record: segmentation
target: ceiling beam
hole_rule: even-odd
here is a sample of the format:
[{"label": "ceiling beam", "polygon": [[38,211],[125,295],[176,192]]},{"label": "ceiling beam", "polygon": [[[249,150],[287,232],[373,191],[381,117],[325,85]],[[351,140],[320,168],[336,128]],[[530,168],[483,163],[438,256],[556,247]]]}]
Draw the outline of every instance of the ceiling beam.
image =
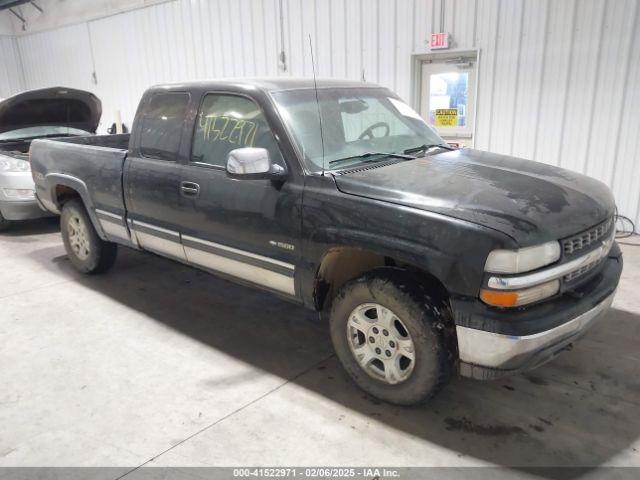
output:
[{"label": "ceiling beam", "polygon": [[21,21],[23,22],[23,25],[26,21],[26,20],[12,8],[9,8],[8,10]]},{"label": "ceiling beam", "polygon": [[31,0],[29,2],[32,7],[33,7],[41,13],[45,12],[44,11],[40,6],[35,3],[35,1]]}]

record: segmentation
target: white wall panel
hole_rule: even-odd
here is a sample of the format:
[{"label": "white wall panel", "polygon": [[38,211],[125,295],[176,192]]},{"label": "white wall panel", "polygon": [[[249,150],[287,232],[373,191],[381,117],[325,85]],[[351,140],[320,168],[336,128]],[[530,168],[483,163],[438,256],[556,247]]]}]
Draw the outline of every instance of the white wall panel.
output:
[{"label": "white wall panel", "polygon": [[0,15],[0,36],[13,36],[14,32],[14,28],[11,14],[9,15]]},{"label": "white wall panel", "polygon": [[93,91],[95,86],[92,80],[93,70],[93,63],[89,40],[89,32],[86,22],[50,31],[17,37],[17,41],[24,71],[25,83],[25,88],[31,89],[55,86],[63,86],[79,88]]},{"label": "white wall panel", "polygon": [[620,128],[621,115],[625,96],[630,86],[626,84],[627,70],[630,66],[627,60],[631,58],[630,46],[634,19],[633,11],[638,2],[631,0],[613,2],[603,13],[603,22],[599,57],[596,62],[598,66],[593,101],[593,111],[586,140],[587,150],[583,172],[600,179],[611,186],[615,161],[615,151],[606,139],[615,139]]},{"label": "white wall panel", "polygon": [[499,61],[496,61],[492,79],[493,85],[493,96],[490,119],[491,131],[487,148],[502,152],[512,152],[512,141],[515,119],[513,113],[505,116],[505,112],[514,112],[518,90],[519,62],[521,58],[521,36],[524,17],[524,0],[513,0],[502,3],[497,21],[496,52],[500,52]]},{"label": "white wall panel", "polygon": [[640,232],[640,157],[639,153],[640,149],[640,90],[640,6],[637,1],[632,12],[627,13],[632,21],[632,31],[631,40],[627,54],[628,56],[624,71],[621,75],[625,78],[623,89],[625,93],[622,104],[618,131],[609,138],[603,138],[610,147],[605,156],[610,159],[606,163],[611,164],[613,173],[612,185],[617,201],[620,212],[630,216],[635,212],[636,229]]},{"label": "white wall panel", "polygon": [[520,53],[518,59],[518,80],[516,86],[516,101],[514,109],[518,114],[513,116],[513,124],[511,148],[511,153],[517,156],[530,159],[534,157],[539,121],[543,75],[543,61],[547,42],[540,40],[546,38],[547,21],[550,10],[549,5],[549,0],[526,0],[524,7],[524,21],[522,25],[522,37],[520,41]]},{"label": "white wall panel", "polygon": [[[568,70],[573,54],[571,47],[572,42],[576,0],[570,0],[559,2],[551,0],[547,6],[550,10],[547,19],[546,37],[541,40],[547,42],[542,63],[543,74],[539,100],[540,105],[536,122],[536,141],[533,159],[550,164],[558,164],[558,157],[561,146],[561,139],[566,120],[563,106],[567,94],[568,84]],[[503,110],[500,114],[507,114]]]},{"label": "white wall panel", "polygon": [[[130,125],[141,92],[151,84],[201,78],[277,75],[308,76],[312,74],[308,35],[313,39],[318,75],[375,81],[396,90],[405,100],[411,98],[412,53],[424,53],[430,32],[450,31],[455,49],[480,49],[475,147],[525,157],[579,171],[603,180],[613,188],[621,213],[633,217],[640,226],[640,162],[638,136],[640,125],[640,33],[639,0],[197,0],[173,0],[45,32],[22,35],[17,41],[25,72],[25,88],[58,84],[91,89],[102,98],[105,112],[103,126],[111,124],[115,108],[121,110],[124,121]],[[12,67],[0,68],[0,89],[11,90],[21,83]],[[42,25],[56,25],[60,20],[45,18],[38,20]],[[141,0],[124,0],[123,5],[141,6]],[[281,50],[286,54],[285,69],[278,63]],[[118,1],[109,1],[109,11],[117,11]],[[95,65],[97,85],[90,79]]]},{"label": "white wall panel", "polygon": [[0,98],[5,98],[15,94],[24,89],[24,84],[21,64],[16,42],[14,37],[0,35]]},{"label": "white wall panel", "polygon": [[408,101],[411,97],[411,82],[407,82],[407,79],[411,78],[411,59],[403,52],[414,51],[413,45],[415,36],[414,12],[415,4],[414,0],[397,0],[396,5],[395,19],[396,27],[394,61],[394,80],[395,90],[400,96]]},{"label": "white wall panel", "polygon": [[594,9],[600,14],[602,4],[597,0],[586,0],[590,3],[583,3],[575,12],[571,52],[566,67],[568,73],[567,85],[562,88],[567,91],[562,106],[559,112],[563,119],[569,120],[570,126],[565,121],[562,131],[563,140],[553,162],[571,170],[580,170],[585,164],[588,146],[585,133],[590,127],[593,112],[592,108],[594,95],[598,53],[598,49],[592,39],[594,32],[601,30],[603,15],[593,15]]},{"label": "white wall panel", "polygon": [[[496,34],[501,4],[493,0],[478,0],[478,13],[476,45],[480,50],[480,63],[478,69],[478,94],[476,102],[476,126],[475,145],[488,150],[492,137],[492,120],[494,113],[493,102],[502,92],[495,92],[495,85],[496,81],[495,74],[498,60],[497,51],[498,36]],[[468,47],[465,45],[460,48]]]},{"label": "white wall panel", "polygon": [[362,3],[351,0],[347,0],[346,7],[345,27],[347,30],[347,42],[345,46],[346,64],[346,77],[352,79],[360,79],[362,75],[362,60],[363,56],[362,43],[363,39],[362,34],[362,26],[359,20],[361,15]]}]

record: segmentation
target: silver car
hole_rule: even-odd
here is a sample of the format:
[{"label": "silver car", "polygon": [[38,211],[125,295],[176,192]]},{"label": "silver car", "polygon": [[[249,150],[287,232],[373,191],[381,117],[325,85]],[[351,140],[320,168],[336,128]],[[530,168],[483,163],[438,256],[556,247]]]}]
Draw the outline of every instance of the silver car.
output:
[{"label": "silver car", "polygon": [[24,92],[0,101],[0,231],[8,229],[13,221],[33,219],[52,215],[40,207],[36,200],[28,153],[31,141],[38,138],[76,136],[85,136],[95,133],[102,112],[101,101],[90,92],[61,87],[55,87]]}]

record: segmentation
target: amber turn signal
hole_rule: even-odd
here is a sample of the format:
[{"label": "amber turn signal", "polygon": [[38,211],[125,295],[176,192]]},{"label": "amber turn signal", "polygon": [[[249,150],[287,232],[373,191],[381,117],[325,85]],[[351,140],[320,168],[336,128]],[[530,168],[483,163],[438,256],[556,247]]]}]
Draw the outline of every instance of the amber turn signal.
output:
[{"label": "amber turn signal", "polygon": [[518,292],[500,291],[481,289],[480,292],[480,296],[481,300],[487,304],[500,307],[512,307],[516,305],[518,300]]}]

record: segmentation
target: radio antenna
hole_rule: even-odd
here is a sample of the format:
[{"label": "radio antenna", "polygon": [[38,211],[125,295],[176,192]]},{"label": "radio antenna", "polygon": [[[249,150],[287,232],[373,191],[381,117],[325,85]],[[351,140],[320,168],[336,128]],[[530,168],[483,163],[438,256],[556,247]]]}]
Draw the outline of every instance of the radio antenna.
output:
[{"label": "radio antenna", "polygon": [[309,33],[309,41],[311,56],[313,77],[316,102],[319,120],[320,131],[322,151],[322,177],[325,173],[325,154],[323,134],[323,126],[321,112],[318,95],[317,81],[316,76],[315,63],[311,36]]}]

